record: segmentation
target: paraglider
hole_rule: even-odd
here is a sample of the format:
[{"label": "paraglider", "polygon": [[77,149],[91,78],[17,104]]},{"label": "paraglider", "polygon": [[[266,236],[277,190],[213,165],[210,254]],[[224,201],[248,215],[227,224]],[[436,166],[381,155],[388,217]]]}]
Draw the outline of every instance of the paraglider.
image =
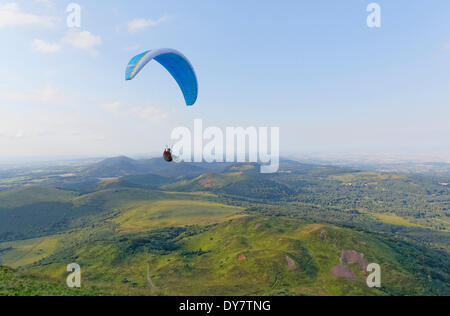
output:
[{"label": "paraglider", "polygon": [[[187,106],[191,106],[196,103],[198,95],[198,81],[193,67],[189,60],[180,52],[176,50],[167,48],[151,50],[142,53],[132,58],[127,66],[125,74],[125,79],[129,81],[134,79],[148,63],[154,60],[163,66],[171,75],[175,79],[183,94]],[[171,163],[174,159],[170,148],[166,147],[163,156],[164,160]]]},{"label": "paraglider", "polygon": [[172,152],[170,148],[166,148],[163,154],[163,157],[166,162],[171,162],[173,161]]},{"label": "paraglider", "polygon": [[132,58],[127,67],[125,76],[126,80],[133,80],[139,73],[150,61],[154,60],[161,64],[172,76],[178,84],[183,94],[187,106],[193,106],[197,100],[198,94],[198,83],[196,74],[190,61],[180,52],[174,49],[164,48],[165,49],[150,50],[140,54]]}]

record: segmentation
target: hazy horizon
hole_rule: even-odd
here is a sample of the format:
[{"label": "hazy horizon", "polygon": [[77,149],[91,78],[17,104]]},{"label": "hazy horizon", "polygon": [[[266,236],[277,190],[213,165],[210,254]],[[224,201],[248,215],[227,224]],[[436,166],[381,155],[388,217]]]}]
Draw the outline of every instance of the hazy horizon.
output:
[{"label": "hazy horizon", "polygon": [[[324,152],[305,152],[303,153],[281,154],[280,158],[301,161],[305,161],[331,163],[337,163],[341,162],[367,164],[386,164],[390,163],[394,164],[409,163],[446,163],[450,164],[450,153],[412,153],[408,154],[402,153],[389,153],[385,152],[373,153],[368,152],[364,153]],[[161,158],[161,153],[154,152],[152,153],[132,153],[105,155],[53,156],[41,156],[6,158],[0,158],[0,166],[35,164],[56,164],[73,163],[91,161],[99,161],[105,159],[125,156],[135,160],[157,158]]]}]

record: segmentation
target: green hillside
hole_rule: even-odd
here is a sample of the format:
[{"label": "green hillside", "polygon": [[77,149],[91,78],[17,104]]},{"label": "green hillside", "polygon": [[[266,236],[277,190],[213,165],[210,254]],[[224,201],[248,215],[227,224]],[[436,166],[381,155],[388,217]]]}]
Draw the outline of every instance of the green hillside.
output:
[{"label": "green hillside", "polygon": [[238,214],[242,213],[243,209],[238,207],[234,207],[214,202],[185,200],[166,200],[164,201],[135,203],[128,205],[125,211],[119,216],[113,219],[113,222],[119,224],[118,231],[125,232],[148,231],[153,229],[169,227],[179,227],[199,225],[205,225],[217,222],[222,222],[231,219],[243,216]]},{"label": "green hillside", "polygon": [[287,199],[296,193],[287,185],[263,176],[254,174],[254,167],[249,164],[248,168],[242,168],[243,171],[231,168],[229,171],[219,174],[212,173],[203,175],[190,180],[185,180],[161,186],[164,189],[178,191],[206,191],[233,197],[242,197],[251,199],[255,198],[262,200],[278,201],[285,198]]},{"label": "green hillside", "polygon": [[46,278],[44,278],[22,273],[6,267],[0,267],[0,296],[102,296],[106,295],[110,296],[119,295],[121,293],[110,289],[99,288],[94,286],[90,286],[79,289],[71,289],[61,282],[50,281]]},{"label": "green hillside", "polygon": [[76,192],[67,191],[54,188],[35,186],[30,186],[22,188],[8,191],[0,192],[0,208],[5,209],[17,208],[25,205],[29,205],[37,203],[47,202],[56,202],[63,203],[69,201],[78,195]]},{"label": "green hillside", "polygon": [[[444,288],[442,284],[434,284],[413,268],[419,266],[419,262],[409,257],[406,248],[399,252],[399,246],[378,236],[329,225],[314,224],[302,221],[258,216],[238,219],[201,229],[169,229],[133,234],[120,234],[108,240],[92,240],[76,246],[58,250],[29,268],[29,273],[53,280],[65,281],[65,265],[73,260],[82,265],[83,277],[88,284],[105,288],[141,292],[148,295],[358,295],[416,295],[437,294]],[[369,289],[365,283],[367,275],[364,269],[368,263],[378,263],[382,268],[382,289]],[[350,254],[361,259],[344,259]]]},{"label": "green hillside", "polygon": [[[279,174],[261,175],[257,165],[249,164],[230,165],[220,164],[167,165],[158,160],[137,161],[121,157],[85,167],[64,168],[64,174],[46,174],[44,169],[28,175],[22,169],[20,182],[29,177],[33,182],[21,186],[17,183],[0,193],[0,264],[17,269],[21,272],[5,269],[1,272],[9,278],[1,294],[14,294],[18,291],[35,295],[48,295],[52,293],[63,295],[281,295],[450,295],[450,272],[449,195],[446,178],[361,171],[334,167],[305,165],[290,161],[282,162]],[[66,265],[73,262],[81,264],[84,289],[75,293],[65,287]],[[382,289],[369,289],[365,283],[367,263],[378,263],[382,269]],[[18,178],[11,174],[11,182]]]}]

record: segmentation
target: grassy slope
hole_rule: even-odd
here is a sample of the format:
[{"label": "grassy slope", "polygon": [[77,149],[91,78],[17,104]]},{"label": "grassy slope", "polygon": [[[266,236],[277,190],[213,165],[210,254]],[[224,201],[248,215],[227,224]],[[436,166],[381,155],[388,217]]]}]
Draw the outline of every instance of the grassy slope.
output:
[{"label": "grassy slope", "polygon": [[239,217],[238,213],[244,209],[230,206],[218,203],[203,201],[179,200],[164,200],[166,201],[148,202],[134,202],[127,206],[123,214],[112,220],[119,225],[119,230],[123,232],[132,232],[147,231],[153,229],[168,227],[180,227],[196,225],[205,225],[213,223],[220,222]]},{"label": "grassy slope", "polygon": [[[29,270],[33,273],[63,282],[66,275],[65,267],[72,259],[81,265],[84,280],[96,286],[117,290],[123,289],[124,293],[175,295],[343,295],[431,294],[417,278],[401,264],[399,254],[379,237],[367,233],[354,231],[329,225],[310,224],[301,221],[257,216],[238,219],[213,226],[208,230],[194,235],[185,233],[174,239],[173,250],[148,249],[130,246],[142,241],[143,246],[150,244],[159,237],[140,235],[138,240],[134,234],[121,234],[121,240],[101,240],[83,243],[64,252],[58,253],[50,260]],[[348,265],[359,279],[355,281],[333,276],[330,270],[333,266],[338,265],[342,250],[353,250],[363,253],[369,262],[381,264],[383,288],[379,290],[369,289],[365,284],[365,275],[359,265]],[[147,278],[147,261],[149,265],[151,284]]]},{"label": "grassy slope", "polygon": [[[187,288],[193,279],[195,282],[190,290],[200,295],[205,293],[220,294],[266,295],[271,294],[340,295],[370,295],[383,294],[379,291],[367,289],[361,267],[352,266],[353,271],[359,278],[358,282],[335,277],[330,272],[331,268],[338,264],[342,250],[354,250],[364,253],[369,262],[377,262],[385,268],[385,291],[401,287],[403,292],[422,290],[414,284],[414,278],[396,262],[395,253],[380,241],[367,235],[327,225],[321,226],[320,230],[316,230],[316,225],[311,226],[301,221],[259,217],[246,219],[236,220],[229,224],[218,226],[211,231],[183,240],[183,248],[192,251],[200,249],[207,252],[204,256],[194,257],[189,265],[195,268],[191,271],[184,271],[186,278],[182,273],[172,280],[175,284],[184,283]],[[289,268],[287,256],[295,262],[295,267]],[[202,284],[203,289],[195,290],[195,284]],[[401,279],[402,285],[397,285]]]},{"label": "grassy slope", "polygon": [[36,203],[43,202],[69,202],[78,195],[74,192],[52,188],[33,186],[8,191],[0,192],[0,207],[5,209],[10,208],[15,208]]},{"label": "grassy slope", "polygon": [[1,264],[14,268],[28,265],[43,259],[56,251],[58,247],[58,236],[46,237],[19,241],[0,243],[0,251],[2,248],[4,253],[1,257]]},{"label": "grassy slope", "polygon": [[120,295],[120,292],[110,289],[101,288],[94,286],[83,287],[80,289],[71,289],[63,282],[50,281],[46,278],[25,274],[6,267],[0,267],[0,296],[101,296],[106,295],[111,296],[116,295]]},{"label": "grassy slope", "polygon": [[85,227],[91,223],[103,220],[122,210],[130,208],[130,204],[153,201],[172,200],[215,201],[214,195],[203,193],[178,193],[165,192],[135,188],[111,188],[81,195],[77,192],[43,187],[30,187],[11,191],[0,192],[0,242],[36,238],[60,233],[74,228]]}]

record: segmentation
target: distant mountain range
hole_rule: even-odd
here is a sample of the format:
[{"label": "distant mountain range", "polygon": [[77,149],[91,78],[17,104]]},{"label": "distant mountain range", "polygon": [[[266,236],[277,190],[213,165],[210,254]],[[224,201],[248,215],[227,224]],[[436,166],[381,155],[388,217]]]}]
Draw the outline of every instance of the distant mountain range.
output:
[{"label": "distant mountain range", "polygon": [[396,173],[418,174],[431,175],[443,175],[447,176],[450,175],[450,163],[442,162],[411,162],[389,163],[376,162],[367,163],[355,161],[333,161],[313,159],[300,159],[299,162],[301,162],[316,165],[325,165],[350,168],[368,171],[372,171]]}]

